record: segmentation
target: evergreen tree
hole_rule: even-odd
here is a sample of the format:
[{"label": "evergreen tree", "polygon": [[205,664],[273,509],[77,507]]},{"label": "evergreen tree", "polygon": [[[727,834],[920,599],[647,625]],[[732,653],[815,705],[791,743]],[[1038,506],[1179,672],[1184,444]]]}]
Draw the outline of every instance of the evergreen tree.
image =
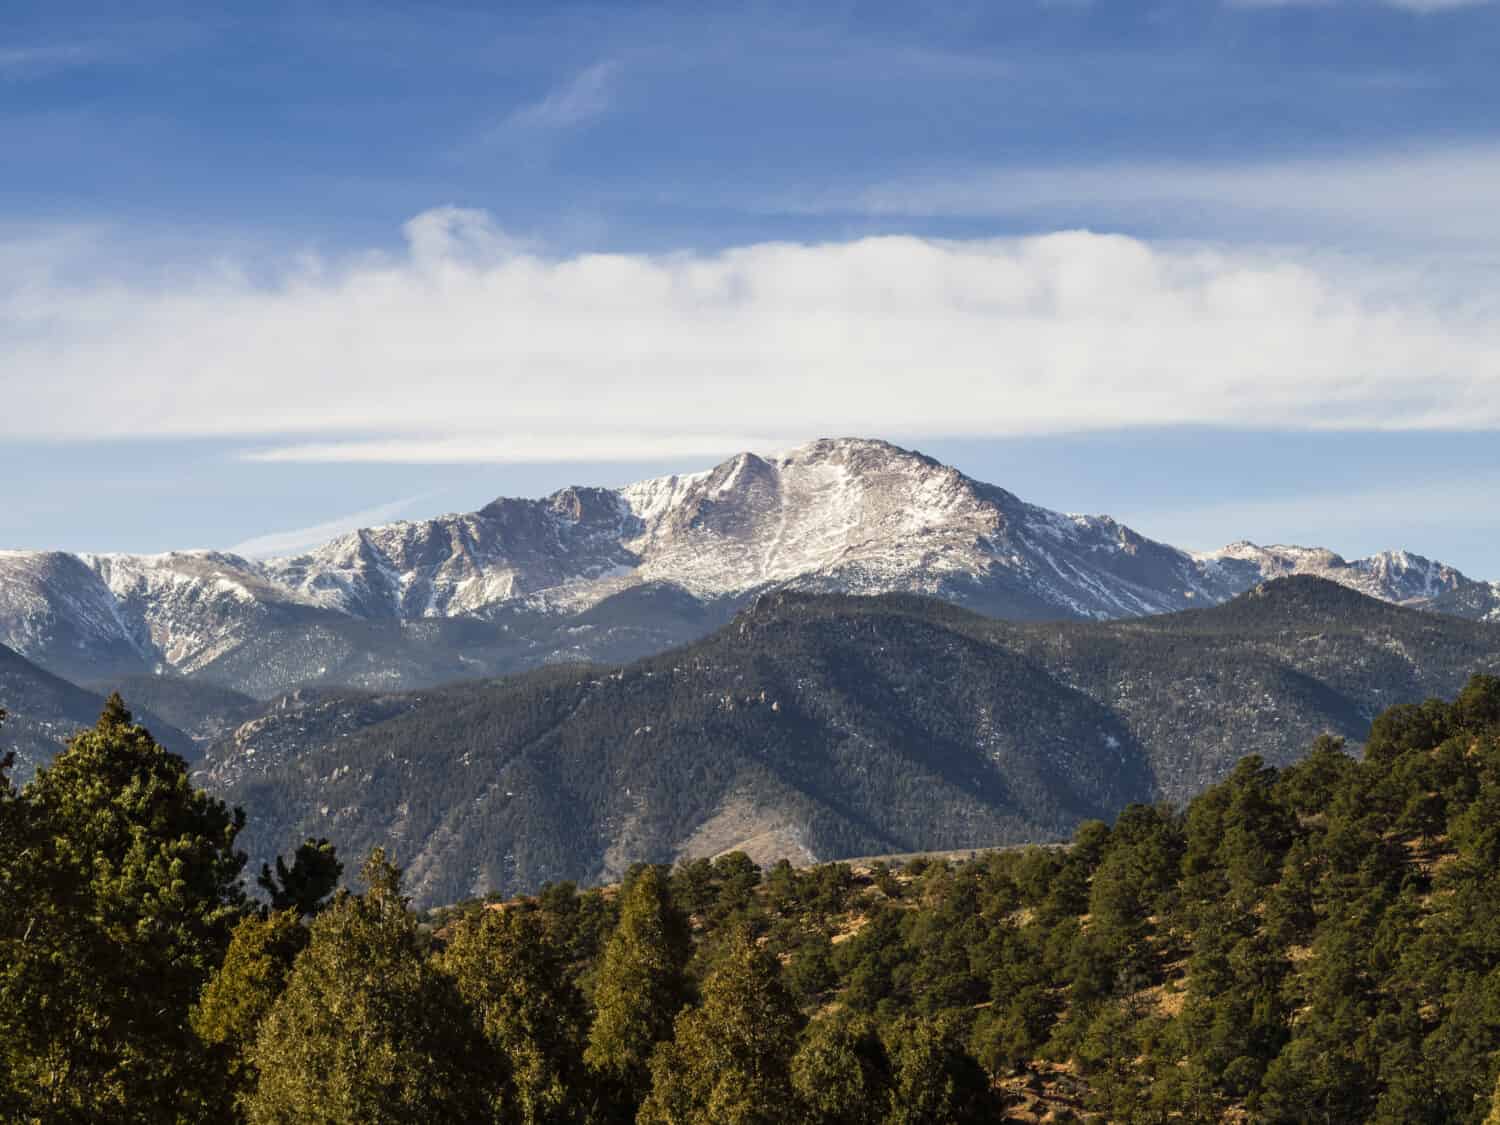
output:
[{"label": "evergreen tree", "polygon": [[[24,817],[25,810],[11,783],[9,773],[14,763],[14,754],[0,747],[0,902],[19,905],[26,903],[29,897],[22,881],[22,865],[16,861],[26,847],[27,832]],[[12,1073],[9,1050],[0,1043],[0,1120],[20,1119],[22,1111],[21,1094]],[[21,936],[19,923],[24,910],[0,909],[0,957],[10,958],[12,946]],[[11,1002],[9,973],[0,967],[0,1034],[8,1039],[11,1033],[9,1013]],[[7,712],[0,707],[0,730],[4,725]]]},{"label": "evergreen tree", "polygon": [[705,914],[715,901],[714,869],[712,861],[706,857],[680,863],[673,872],[671,883],[671,893],[674,900],[682,910],[690,914]]},{"label": "evergreen tree", "polygon": [[666,879],[656,867],[647,867],[625,886],[619,922],[606,948],[594,996],[595,1012],[584,1060],[609,1089],[611,1102],[626,1108],[628,1120],[649,1088],[649,1062],[655,1045],[671,1036],[674,1019],[687,998],[685,968],[691,949],[686,921],[673,904]]},{"label": "evergreen tree", "polygon": [[947,1125],[996,1120],[998,1108],[989,1096],[989,1079],[964,1049],[954,1026],[945,1020],[906,1018],[886,1028],[884,1037],[892,1074],[885,1125]]},{"label": "evergreen tree", "polygon": [[776,957],[758,947],[743,927],[731,939],[723,957],[704,983],[702,1006],[686,1010],[675,1021],[674,1038],[659,1045],[651,1060],[652,1088],[637,1117],[639,1125],[780,1125],[793,1102],[790,1071],[800,1020],[794,1001],[781,982]]},{"label": "evergreen tree", "polygon": [[428,962],[419,943],[416,922],[399,890],[399,871],[376,848],[360,873],[368,889],[362,896],[341,892],[313,923],[307,948],[297,957],[284,989],[261,1024],[250,1058],[259,1078],[247,1104],[249,1121],[256,1125],[394,1125],[418,1121],[483,1121],[493,1117],[503,1076],[451,981]]},{"label": "evergreen tree", "polygon": [[798,1102],[810,1125],[878,1125],[885,1120],[891,1091],[890,1061],[875,1024],[867,1017],[834,1015],[813,1020],[791,1062],[791,1080]]},{"label": "evergreen tree", "polygon": [[7,822],[33,829],[25,847],[0,857],[0,883],[9,893],[0,962],[0,1050],[25,1116],[43,1120],[153,1121],[197,1114],[205,1058],[189,1026],[189,1010],[204,982],[220,961],[244,904],[238,877],[245,858],[233,848],[244,817],[192,788],[185,761],[161,748],[132,718],[117,694],[111,696],[96,726],[82,733],[28,784],[19,799],[6,795]]},{"label": "evergreen tree", "polygon": [[289,868],[283,858],[278,855],[274,874],[269,865],[263,865],[256,883],[268,894],[272,911],[295,910],[299,917],[308,917],[316,913],[333,893],[343,870],[343,864],[337,857],[334,846],[325,838],[309,838],[295,850],[293,864]]},{"label": "evergreen tree", "polygon": [[462,996],[474,1011],[489,1045],[504,1062],[507,1076],[502,1098],[504,1120],[526,1125],[580,1121],[587,1105],[582,1050],[586,1023],[582,996],[568,978],[566,958],[549,936],[541,912],[512,908],[503,911],[489,910],[457,924],[440,959],[440,968],[454,980]]},{"label": "evergreen tree", "polygon": [[717,900],[712,909],[714,920],[721,924],[733,916],[749,909],[753,902],[753,893],[761,881],[761,870],[743,851],[733,851],[713,860],[712,869],[718,888]]},{"label": "evergreen tree", "polygon": [[801,1003],[812,1003],[838,983],[833,961],[833,946],[829,938],[820,931],[800,938],[786,971],[786,984]]},{"label": "evergreen tree", "polygon": [[253,914],[242,920],[234,930],[224,961],[207,983],[192,1014],[192,1025],[199,1038],[212,1049],[223,1077],[224,1113],[243,1114],[247,1097],[255,1087],[256,1071],[248,1058],[260,1026],[284,988],[296,956],[307,945],[308,931],[299,922],[296,910],[289,908],[265,915]]}]

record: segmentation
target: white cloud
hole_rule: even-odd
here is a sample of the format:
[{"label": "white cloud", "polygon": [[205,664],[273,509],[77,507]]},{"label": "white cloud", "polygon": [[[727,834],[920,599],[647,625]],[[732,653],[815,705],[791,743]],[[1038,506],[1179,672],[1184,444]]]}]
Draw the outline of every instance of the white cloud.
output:
[{"label": "white cloud", "polygon": [[66,269],[37,267],[34,247],[12,259],[0,248],[0,436],[84,438],[134,434],[256,436],[281,443],[262,458],[433,460],[602,460],[767,448],[821,434],[996,435],[1183,423],[1305,428],[1500,427],[1500,327],[1495,286],[1343,259],[1149,244],[1129,238],[1073,231],[1026,239],[943,242],[896,236],[817,245],[759,244],[707,255],[589,254],[555,260],[521,248],[479,213],[443,208],[408,224],[409,253],[290,269],[282,282],[259,286],[218,262],[197,278],[138,281],[69,259]]},{"label": "white cloud", "polygon": [[440,269],[450,264],[467,263],[479,268],[528,251],[531,244],[500,229],[487,212],[448,205],[426,211],[409,220],[402,228],[412,265],[420,270]]},{"label": "white cloud", "polygon": [[423,494],[382,504],[307,527],[267,533],[245,540],[229,548],[229,552],[251,558],[266,558],[289,555],[308,548],[319,545],[348,532],[393,520],[408,512],[420,501],[427,497]]},{"label": "white cloud", "polygon": [[618,72],[618,64],[607,61],[589,66],[539,101],[520,107],[506,118],[502,128],[533,130],[548,130],[575,127],[604,115],[611,109],[614,83]]},{"label": "white cloud", "polygon": [[1290,225],[1321,239],[1340,232],[1421,244],[1445,243],[1444,248],[1500,245],[1500,210],[1493,203],[1500,191],[1500,145],[1485,143],[1327,157],[1210,164],[1166,161],[1087,164],[1075,166],[977,168],[936,171],[855,191],[787,202],[786,209],[822,213],[857,213],[884,216],[1017,216],[1077,207],[1121,217],[1168,213],[1178,222],[1222,227],[1226,215],[1270,219],[1283,230]]}]

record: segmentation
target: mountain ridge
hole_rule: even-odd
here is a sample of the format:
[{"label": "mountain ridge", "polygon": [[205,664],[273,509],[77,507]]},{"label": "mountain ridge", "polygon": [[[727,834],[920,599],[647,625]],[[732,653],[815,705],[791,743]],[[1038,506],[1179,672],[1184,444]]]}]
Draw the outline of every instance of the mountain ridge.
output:
[{"label": "mountain ridge", "polygon": [[636,860],[666,861],[744,846],[763,861],[956,848],[1061,838],[1090,816],[1109,816],[1131,801],[1182,801],[1222,778],[1247,751],[1278,765],[1295,761],[1325,731],[1358,743],[1385,707],[1452,692],[1477,671],[1500,672],[1500,628],[1383,603],[1323,579],[1300,576],[1264,583],[1226,604],[1163,616],[1115,621],[1006,622],[919,595],[846,596],[782,590],[764,593],[708,638],[622,666],[575,665],[404,694],[318,692],[286,701],[207,748],[197,780],[253,813],[245,846],[265,858],[309,834],[337,838],[344,847],[388,846],[408,865],[419,900],[437,902],[493,890],[509,893],[556,879],[608,880]]},{"label": "mountain ridge", "polygon": [[[1450,567],[1401,550],[1349,562],[1328,550],[1238,543],[1198,555],[1147,538],[1108,516],[1069,515],[1045,509],[916,452],[871,439],[817,440],[772,458],[744,452],[702,472],[656,478],[615,489],[570,487],[536,500],[500,498],[474,512],[361,528],[294,556],[257,561],[217,550],[150,555],[0,551],[0,641],[62,675],[82,681],[165,670],[263,696],[311,683],[380,687],[432,684],[458,671],[490,675],[567,659],[619,659],[692,639],[693,629],[679,621],[666,633],[645,614],[624,621],[622,610],[649,589],[673,590],[701,606],[706,631],[756,592],[781,587],[836,593],[913,593],[940,597],[994,616],[1017,619],[1110,619],[1168,612],[1223,601],[1267,578],[1310,572],[1395,603],[1419,604],[1477,619],[1500,619],[1500,586],[1476,582]],[[461,624],[453,652],[430,652],[446,621],[493,626],[487,637]],[[613,600],[619,625],[602,629],[580,624],[582,615]],[[283,672],[265,674],[263,653],[273,643],[292,653]]]}]

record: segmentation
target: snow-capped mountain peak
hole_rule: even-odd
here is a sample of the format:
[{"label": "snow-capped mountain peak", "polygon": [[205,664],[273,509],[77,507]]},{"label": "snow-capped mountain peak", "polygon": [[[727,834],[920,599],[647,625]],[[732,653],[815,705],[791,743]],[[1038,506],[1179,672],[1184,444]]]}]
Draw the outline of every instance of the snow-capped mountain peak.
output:
[{"label": "snow-capped mountain peak", "polygon": [[1229,562],[1248,564],[1264,579],[1296,574],[1306,574],[1329,579],[1379,599],[1404,604],[1428,601],[1475,583],[1451,567],[1403,550],[1388,550],[1365,558],[1349,560],[1327,549],[1282,545],[1261,546],[1245,541],[1238,541],[1216,551],[1195,555],[1196,559],[1210,568]]},{"label": "snow-capped mountain peak", "polygon": [[255,561],[219,551],[188,551],[149,556],[0,551],[0,642],[57,669],[108,667],[125,660],[194,673],[272,628],[324,628],[342,619],[401,624],[452,618],[491,620],[512,610],[567,617],[634,588],[670,588],[701,605],[725,604],[774,586],[864,593],[909,592],[940,596],[1001,616],[1110,618],[1164,612],[1221,601],[1270,577],[1311,573],[1396,603],[1450,602],[1469,617],[1500,611],[1500,588],[1473,582],[1450,567],[1401,550],[1350,561],[1326,549],[1238,542],[1198,556],[1147,538],[1109,517],[1051,512],[915,452],[876,439],[820,439],[779,454],[741,453],[706,471],[647,480],[618,489],[573,487],[540,499],[498,499],[478,511],[360,529],[293,557]]}]

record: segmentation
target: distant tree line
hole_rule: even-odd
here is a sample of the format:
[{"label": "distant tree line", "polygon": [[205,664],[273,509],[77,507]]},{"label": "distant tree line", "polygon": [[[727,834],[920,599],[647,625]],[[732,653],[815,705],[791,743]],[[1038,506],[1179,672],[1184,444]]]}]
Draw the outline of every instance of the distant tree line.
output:
[{"label": "distant tree line", "polygon": [[161,748],[114,696],[99,720],[21,790],[0,774],[0,1120],[24,1122],[423,1122],[870,1125],[1027,1120],[1346,1122],[1487,1122],[1500,1059],[1500,680],[1477,676],[1455,700],[1392,708],[1376,720],[1361,761],[1325,737],[1296,765],[1277,771],[1254,756],[1184,809],[1138,805],[1080,828],[1069,848],[990,852],[962,862],[759,868],[742,854],[633,869],[617,889],[552,884],[533,897],[413,912],[392,859],[377,848],[363,862],[357,892],[338,889],[343,865],[327,840],[311,840],[258,873],[259,899],[248,895],[237,839],[245,817],[192,787],[184,762]]}]

